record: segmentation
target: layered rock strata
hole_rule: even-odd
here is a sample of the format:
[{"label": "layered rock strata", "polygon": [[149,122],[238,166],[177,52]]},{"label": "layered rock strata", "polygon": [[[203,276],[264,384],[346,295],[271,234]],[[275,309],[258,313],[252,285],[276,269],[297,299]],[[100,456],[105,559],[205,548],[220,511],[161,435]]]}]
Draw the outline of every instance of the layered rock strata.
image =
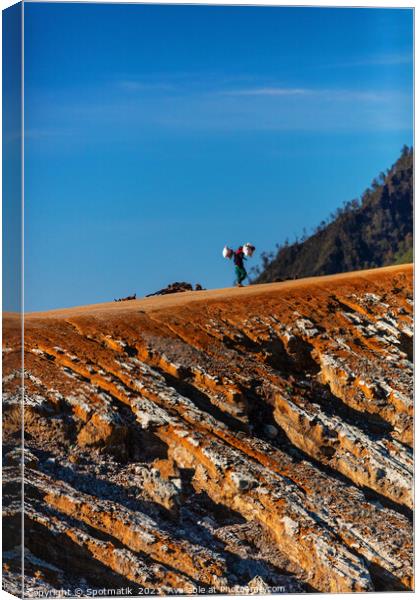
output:
[{"label": "layered rock strata", "polygon": [[412,414],[412,267],[405,266],[345,275],[219,291],[173,295],[169,297],[33,314],[25,316],[24,371],[20,370],[20,326],[13,316],[4,316],[3,383],[5,526],[8,533],[3,560],[5,588],[15,593],[21,553],[18,531],[21,515],[19,497],[21,410],[23,397],[25,432],[24,449],[25,499],[24,520],[25,594],[76,588],[87,595],[89,588],[132,588],[134,593],[253,593],[317,591],[332,592],[412,589]]}]

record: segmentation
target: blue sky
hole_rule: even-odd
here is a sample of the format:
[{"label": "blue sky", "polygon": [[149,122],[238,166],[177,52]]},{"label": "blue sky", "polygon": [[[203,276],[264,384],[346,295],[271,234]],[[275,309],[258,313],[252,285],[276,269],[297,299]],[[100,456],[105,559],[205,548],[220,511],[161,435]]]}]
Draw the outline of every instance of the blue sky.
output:
[{"label": "blue sky", "polygon": [[396,161],[403,144],[412,145],[412,12],[407,9],[356,9],[70,4],[25,4],[25,105],[26,311],[106,301],[135,292],[138,296],[154,291],[175,280],[198,282],[207,288],[230,286],[233,279],[233,266],[220,256],[224,244],[254,243],[259,253],[316,225],[342,203],[360,195],[376,175]]}]

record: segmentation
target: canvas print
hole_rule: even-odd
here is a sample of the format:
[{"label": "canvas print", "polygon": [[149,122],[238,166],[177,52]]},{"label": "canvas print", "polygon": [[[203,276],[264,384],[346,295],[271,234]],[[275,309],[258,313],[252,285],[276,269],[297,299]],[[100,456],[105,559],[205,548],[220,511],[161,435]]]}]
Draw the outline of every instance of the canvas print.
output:
[{"label": "canvas print", "polygon": [[413,7],[373,8],[24,2],[3,10],[3,558],[3,589],[14,596],[27,598],[385,592],[413,590]]}]

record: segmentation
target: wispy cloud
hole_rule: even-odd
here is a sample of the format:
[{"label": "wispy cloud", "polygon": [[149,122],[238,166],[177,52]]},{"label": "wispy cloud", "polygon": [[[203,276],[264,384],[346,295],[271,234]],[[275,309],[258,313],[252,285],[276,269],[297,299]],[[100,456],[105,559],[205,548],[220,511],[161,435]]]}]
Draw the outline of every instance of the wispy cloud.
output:
[{"label": "wispy cloud", "polygon": [[65,93],[58,103],[56,94],[34,100],[27,122],[29,127],[28,138],[34,140],[43,139],[47,144],[51,129],[75,133],[72,139],[66,138],[65,143],[73,143],[77,137],[100,140],[131,140],[143,134],[207,131],[211,133],[237,131],[344,131],[385,131],[411,128],[412,101],[410,93],[390,88],[341,87],[325,86],[314,87],[270,79],[241,77],[227,81],[224,76],[207,78],[205,73],[193,80],[180,78],[176,81],[160,77],[135,77],[130,74],[109,82],[108,87],[93,88],[83,94],[76,90],[71,98]]},{"label": "wispy cloud", "polygon": [[196,78],[187,80],[174,82],[164,80],[157,80],[153,81],[130,79],[118,80],[117,85],[119,89],[131,93],[146,93],[169,99],[174,96],[193,97],[205,99],[224,97],[251,99],[275,98],[287,100],[287,98],[306,99],[317,98],[321,100],[367,102],[379,102],[389,100],[393,92],[389,91],[363,90],[364,89],[316,88],[289,86],[273,83],[257,82],[252,86],[243,87],[245,76],[236,81],[213,78],[208,79],[204,77]]},{"label": "wispy cloud", "polygon": [[205,71],[207,72],[194,71],[188,72],[178,71],[176,72],[166,72],[149,74],[129,73],[120,74],[113,82],[113,87],[117,89],[132,92],[157,92],[161,91],[174,92],[196,91],[200,92],[209,91],[217,89],[224,89],[228,86],[248,85],[256,81],[256,76],[247,74],[231,74]]},{"label": "wispy cloud", "polygon": [[326,100],[347,101],[360,101],[375,102],[388,100],[393,92],[369,90],[345,89],[338,89],[322,88],[318,89],[277,87],[259,87],[243,89],[235,89],[219,92],[218,93],[225,96],[244,97],[291,97],[295,96],[300,97],[312,97]]},{"label": "wispy cloud", "polygon": [[314,93],[314,90],[301,88],[270,87],[258,87],[254,88],[244,89],[231,90],[220,92],[224,95],[237,96],[294,96],[298,95],[299,96],[310,95]]}]

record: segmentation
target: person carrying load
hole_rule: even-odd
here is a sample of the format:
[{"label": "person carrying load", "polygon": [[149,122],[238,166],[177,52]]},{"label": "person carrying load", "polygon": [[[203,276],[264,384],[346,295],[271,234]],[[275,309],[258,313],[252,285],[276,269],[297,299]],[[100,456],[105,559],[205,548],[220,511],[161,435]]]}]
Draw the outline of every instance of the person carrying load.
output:
[{"label": "person carrying load", "polygon": [[235,266],[235,272],[236,278],[235,285],[239,287],[243,287],[243,282],[247,276],[247,272],[244,266],[244,262],[246,259],[246,257],[252,257],[253,253],[256,247],[249,243],[248,242],[234,251],[227,246],[224,247],[223,252],[223,256],[229,259],[233,258]]}]

